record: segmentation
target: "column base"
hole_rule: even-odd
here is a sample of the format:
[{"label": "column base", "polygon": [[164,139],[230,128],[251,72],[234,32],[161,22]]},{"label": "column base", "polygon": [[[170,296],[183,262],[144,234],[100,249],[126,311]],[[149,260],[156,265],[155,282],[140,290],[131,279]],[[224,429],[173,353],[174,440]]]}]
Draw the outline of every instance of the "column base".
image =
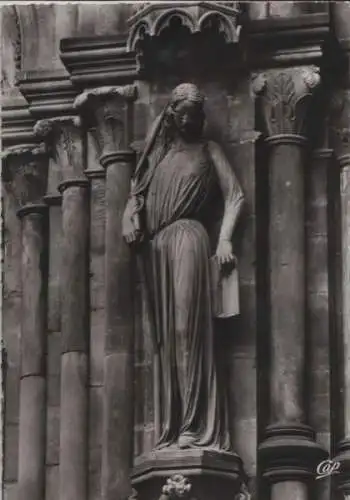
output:
[{"label": "column base", "polygon": [[337,470],[337,474],[335,475],[339,489],[346,495],[350,495],[350,437],[340,441],[337,447],[337,455],[333,458],[333,462],[338,462],[341,464]]},{"label": "column base", "polygon": [[314,478],[316,474],[317,465],[328,457],[328,452],[315,442],[315,433],[309,426],[298,423],[295,424],[276,424],[269,426],[266,430],[266,438],[259,447],[259,458],[264,478],[273,483],[288,481],[307,481]]},{"label": "column base", "polygon": [[137,500],[163,500],[177,498],[203,500],[232,500],[239,491],[244,477],[242,460],[237,454],[206,449],[200,449],[180,450],[176,448],[170,449],[153,451],[136,459],[132,473],[132,485],[137,495]]}]

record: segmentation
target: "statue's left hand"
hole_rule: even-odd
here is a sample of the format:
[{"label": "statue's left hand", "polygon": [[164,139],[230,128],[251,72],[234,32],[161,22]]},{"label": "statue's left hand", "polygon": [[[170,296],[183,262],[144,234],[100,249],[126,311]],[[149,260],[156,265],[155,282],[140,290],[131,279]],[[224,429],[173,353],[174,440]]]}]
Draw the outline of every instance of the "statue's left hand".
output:
[{"label": "statue's left hand", "polygon": [[123,236],[126,242],[131,245],[140,242],[143,238],[143,234],[141,230],[140,217],[139,217],[137,201],[139,201],[134,198],[130,198],[125,209],[123,217],[122,226]]},{"label": "statue's left hand", "polygon": [[236,258],[233,253],[232,249],[232,245],[231,241],[227,240],[219,240],[215,255],[221,267],[227,269],[227,268],[232,269],[236,266]]}]

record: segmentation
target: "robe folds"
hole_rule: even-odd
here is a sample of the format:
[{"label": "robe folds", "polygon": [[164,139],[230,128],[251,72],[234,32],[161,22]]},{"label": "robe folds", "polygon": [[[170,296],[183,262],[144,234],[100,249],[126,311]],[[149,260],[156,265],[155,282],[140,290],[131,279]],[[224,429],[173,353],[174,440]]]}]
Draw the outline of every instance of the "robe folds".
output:
[{"label": "robe folds", "polygon": [[228,409],[223,384],[219,382],[214,350],[214,327],[212,313],[209,259],[211,255],[211,248],[206,224],[213,200],[219,191],[217,176],[205,141],[190,145],[179,141],[173,144],[165,156],[153,170],[144,195],[145,222],[148,236],[143,255],[154,334],[159,349],[161,401],[161,430],[158,448],[174,445],[184,448],[191,447],[205,447],[229,451],[231,449],[228,425]]}]

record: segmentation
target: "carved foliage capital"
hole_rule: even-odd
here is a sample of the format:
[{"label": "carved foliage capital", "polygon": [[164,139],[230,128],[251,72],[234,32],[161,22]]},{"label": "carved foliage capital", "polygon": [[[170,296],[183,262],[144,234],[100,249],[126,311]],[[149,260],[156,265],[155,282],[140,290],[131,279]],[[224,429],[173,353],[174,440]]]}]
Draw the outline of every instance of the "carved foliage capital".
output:
[{"label": "carved foliage capital", "polygon": [[341,89],[335,92],[332,97],[331,102],[330,119],[332,124],[331,129],[332,140],[334,144],[335,152],[338,158],[350,154],[350,90]]},{"label": "carved foliage capital", "polygon": [[265,131],[268,136],[283,134],[288,134],[301,135],[305,134],[306,122],[308,112],[313,91],[320,83],[319,67],[311,66],[312,67],[297,68],[282,70],[273,70],[266,73],[261,73],[253,76],[252,89],[255,94],[260,97],[261,111],[265,126]]},{"label": "carved foliage capital", "polygon": [[60,164],[65,178],[76,177],[82,172],[82,155],[83,149],[81,123],[79,116],[64,116],[47,119],[39,120],[34,127],[34,132],[36,136],[43,138],[46,142],[53,158]]},{"label": "carved foliage capital", "polygon": [[3,177],[4,189],[15,197],[20,207],[30,204],[42,203],[42,199],[46,192],[48,176],[48,159],[45,143],[40,144],[26,144],[15,146],[6,150],[2,155],[3,163]]},{"label": "carved foliage capital", "polygon": [[98,151],[102,155],[108,154],[119,150],[125,147],[125,135],[127,115],[126,111],[129,104],[135,100],[137,96],[137,88],[134,84],[124,86],[105,86],[85,91],[76,98],[74,106],[80,113],[84,123],[90,131],[95,140]]}]

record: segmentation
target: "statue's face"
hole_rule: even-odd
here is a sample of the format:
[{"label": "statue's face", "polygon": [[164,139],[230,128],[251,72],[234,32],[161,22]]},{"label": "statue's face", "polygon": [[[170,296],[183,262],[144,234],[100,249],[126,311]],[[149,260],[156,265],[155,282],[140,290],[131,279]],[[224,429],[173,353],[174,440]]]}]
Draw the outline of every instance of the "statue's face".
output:
[{"label": "statue's face", "polygon": [[188,101],[183,101],[176,105],[174,119],[175,123],[181,135],[184,139],[193,141],[200,138],[203,130],[204,120],[204,113],[202,104],[195,103]]}]

